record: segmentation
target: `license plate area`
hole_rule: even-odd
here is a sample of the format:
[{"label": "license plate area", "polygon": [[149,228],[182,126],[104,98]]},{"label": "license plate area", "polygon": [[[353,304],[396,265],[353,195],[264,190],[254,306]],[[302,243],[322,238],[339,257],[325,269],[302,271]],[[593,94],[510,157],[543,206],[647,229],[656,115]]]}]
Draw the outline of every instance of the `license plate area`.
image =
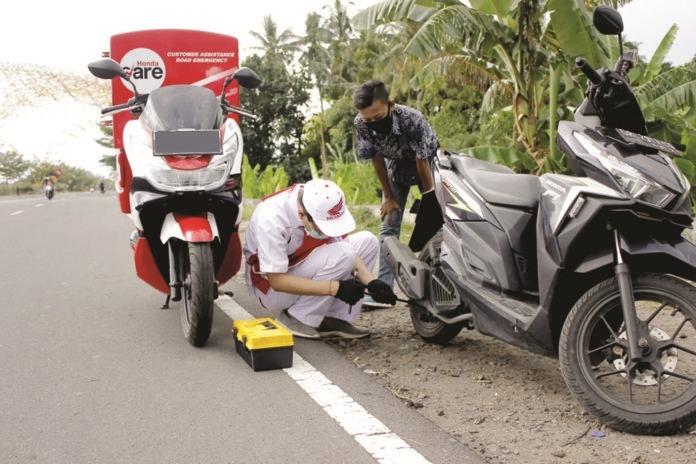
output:
[{"label": "license plate area", "polygon": [[222,154],[222,145],[218,130],[179,130],[177,131],[157,131],[153,132],[153,153],[157,156],[165,156],[172,155],[185,156],[208,155],[218,155]]}]

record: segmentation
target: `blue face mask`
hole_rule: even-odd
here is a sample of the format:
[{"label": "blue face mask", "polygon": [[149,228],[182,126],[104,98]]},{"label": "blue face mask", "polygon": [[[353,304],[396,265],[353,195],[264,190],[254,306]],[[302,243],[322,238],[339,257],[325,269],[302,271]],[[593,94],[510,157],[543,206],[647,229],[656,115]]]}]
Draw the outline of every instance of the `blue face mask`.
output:
[{"label": "blue face mask", "polygon": [[308,235],[314,239],[323,240],[330,238],[317,230],[307,230],[305,229]]}]

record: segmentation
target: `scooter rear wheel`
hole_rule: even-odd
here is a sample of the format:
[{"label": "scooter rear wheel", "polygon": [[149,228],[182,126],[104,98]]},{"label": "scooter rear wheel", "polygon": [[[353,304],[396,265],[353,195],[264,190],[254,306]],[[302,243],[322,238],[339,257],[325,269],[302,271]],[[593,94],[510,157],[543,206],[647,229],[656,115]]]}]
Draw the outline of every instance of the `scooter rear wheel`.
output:
[{"label": "scooter rear wheel", "polygon": [[465,323],[461,322],[450,324],[445,323],[429,313],[426,309],[411,303],[409,306],[412,323],[417,334],[427,342],[443,345],[447,345],[450,341],[460,333]]},{"label": "scooter rear wheel", "polygon": [[183,332],[188,341],[194,346],[201,347],[205,345],[209,337],[212,328],[214,301],[214,274],[212,250],[209,243],[182,243],[179,261],[180,273],[182,280],[182,301],[180,313]]},{"label": "scooter rear wheel", "polygon": [[559,343],[559,356],[561,372],[570,391],[586,410],[611,427],[625,432],[649,435],[672,434],[696,424],[696,287],[673,276],[656,274],[639,274],[633,278],[634,295],[643,348],[640,361],[631,361],[628,352],[628,345],[618,287],[614,278],[610,278],[593,287],[579,299],[565,320]]}]

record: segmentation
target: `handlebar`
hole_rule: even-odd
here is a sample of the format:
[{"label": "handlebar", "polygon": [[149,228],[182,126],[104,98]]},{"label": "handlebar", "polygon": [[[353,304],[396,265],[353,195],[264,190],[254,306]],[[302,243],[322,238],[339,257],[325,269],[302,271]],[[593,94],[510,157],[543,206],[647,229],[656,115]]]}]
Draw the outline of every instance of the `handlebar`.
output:
[{"label": "handlebar", "polygon": [[102,109],[101,112],[102,115],[113,112],[128,109],[134,110],[136,108],[143,105],[147,102],[149,95],[147,94],[143,94],[139,95],[136,95],[130,98],[127,102],[109,107]]},{"label": "handlebar", "polygon": [[576,66],[584,73],[593,84],[598,85],[602,83],[603,79],[587,62],[584,58],[578,57],[575,61]]},{"label": "handlebar", "polygon": [[259,117],[241,108],[237,107],[227,104],[223,104],[223,109],[229,112],[232,112],[255,120],[259,119],[257,118]]},{"label": "handlebar", "polygon": [[105,108],[101,110],[101,114],[103,115],[113,111],[119,110],[127,108],[131,105],[131,101],[124,103]]}]

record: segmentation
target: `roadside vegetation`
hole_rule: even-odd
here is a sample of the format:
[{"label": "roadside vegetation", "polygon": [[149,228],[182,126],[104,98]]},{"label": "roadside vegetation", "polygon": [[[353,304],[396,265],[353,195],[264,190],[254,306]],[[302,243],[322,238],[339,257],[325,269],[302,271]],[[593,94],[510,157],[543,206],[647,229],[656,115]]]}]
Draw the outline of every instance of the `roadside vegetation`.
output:
[{"label": "roadside vegetation", "polygon": [[[599,35],[591,25],[591,11],[600,2],[617,7],[631,2],[626,0],[471,0],[468,5],[456,0],[383,0],[350,17],[342,0],[336,0],[331,6],[307,16],[304,31],[279,31],[272,17],[265,17],[257,35],[258,49],[242,63],[256,70],[265,80],[258,92],[241,91],[242,103],[261,116],[260,121],[244,121],[243,127],[249,164],[255,168],[264,190],[284,187],[269,180],[303,181],[311,176],[328,176],[341,185],[353,204],[379,204],[378,182],[370,165],[357,161],[354,147],[352,91],[359,83],[374,78],[386,81],[394,101],[418,108],[432,124],[443,147],[512,167],[519,172],[567,172],[567,166],[555,143],[557,121],[571,118],[575,106],[581,101],[586,79],[573,65],[575,57],[583,56],[595,67],[612,67],[619,54],[614,39]],[[676,162],[693,182],[695,178],[696,148],[696,60],[676,67],[665,60],[679,31],[676,24],[664,32],[663,39],[652,57],[641,54],[639,44],[626,44],[639,50],[640,64],[629,75],[648,120],[650,135],[681,146],[686,156]],[[308,117],[305,109],[313,96],[316,108]]]}]

